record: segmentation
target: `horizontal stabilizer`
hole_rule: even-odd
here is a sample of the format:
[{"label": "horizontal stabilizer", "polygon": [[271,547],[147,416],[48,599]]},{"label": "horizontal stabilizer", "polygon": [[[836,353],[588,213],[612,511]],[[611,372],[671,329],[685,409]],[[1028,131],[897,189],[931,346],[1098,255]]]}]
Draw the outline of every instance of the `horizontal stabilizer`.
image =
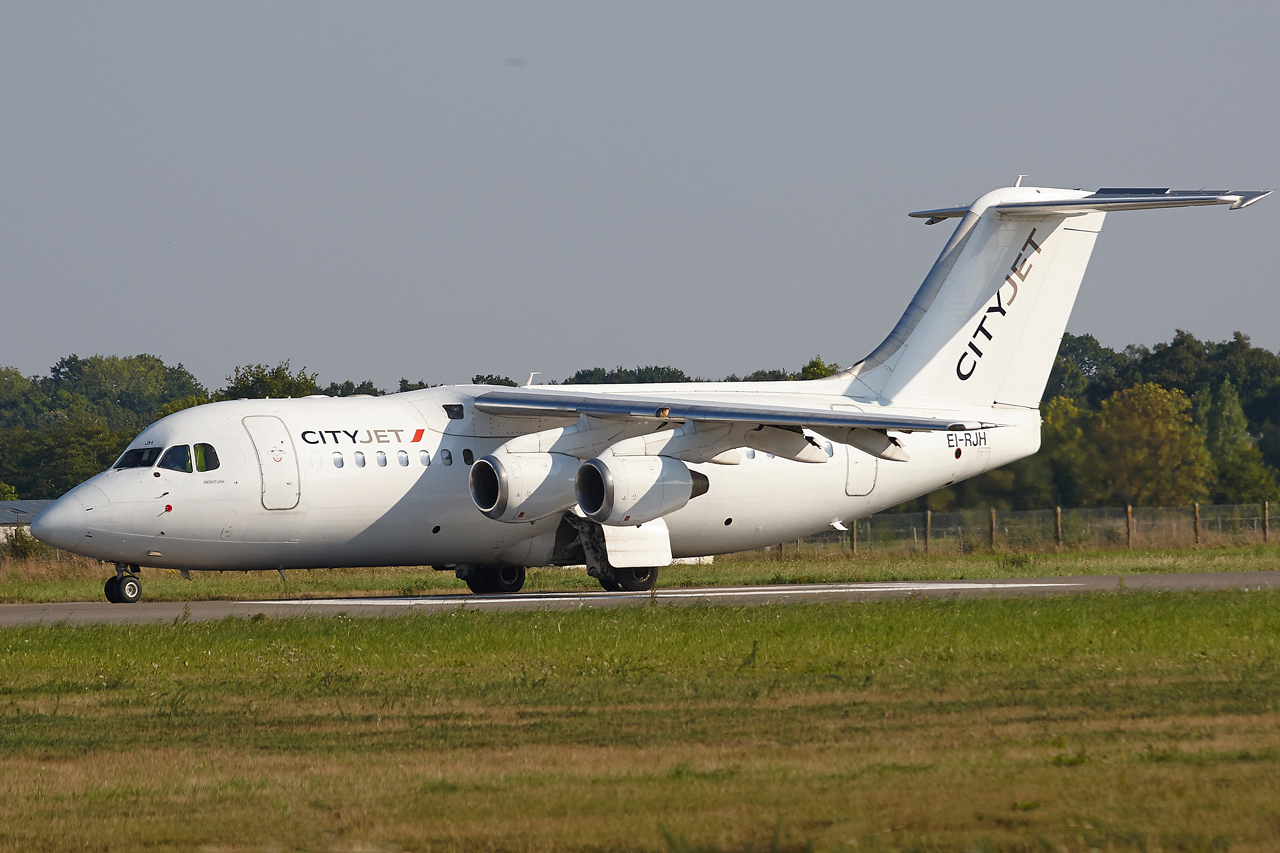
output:
[{"label": "horizontal stabilizer", "polygon": [[[698,402],[686,402],[679,399],[646,398],[619,394],[596,394],[507,391],[492,391],[476,397],[475,409],[490,415],[511,417],[542,418],[586,415],[599,418],[629,420],[652,420],[674,422],[694,421],[740,423],[782,427],[858,427],[879,430],[915,431],[954,430],[966,427],[947,420],[882,413],[720,403],[704,398]],[[980,424],[968,428],[993,428],[994,424]]]},{"label": "horizontal stabilizer", "polygon": [[[1269,195],[1272,191],[1210,190],[1181,190],[1158,188],[1103,188],[1092,194],[1078,198],[1011,202],[991,205],[988,209],[996,211],[1006,218],[1037,217],[1048,215],[1074,216],[1086,213],[1215,205],[1229,205],[1232,210],[1244,208]],[[929,225],[946,219],[962,217],[970,208],[966,206],[911,212],[909,217],[926,219]]]}]

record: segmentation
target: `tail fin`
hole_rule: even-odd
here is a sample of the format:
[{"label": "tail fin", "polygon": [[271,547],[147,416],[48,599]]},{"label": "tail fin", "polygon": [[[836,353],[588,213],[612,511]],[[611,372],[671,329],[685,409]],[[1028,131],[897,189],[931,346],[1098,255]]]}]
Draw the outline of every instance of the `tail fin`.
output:
[{"label": "tail fin", "polygon": [[969,206],[912,213],[930,223],[960,216],[960,223],[898,324],[881,345],[848,373],[857,379],[853,393],[869,391],[881,399],[917,405],[1009,405],[1032,408],[1038,405],[1106,211],[1217,204],[1245,207],[1265,196],[1268,192],[1184,191],[1157,189],[1106,189],[1096,192],[1015,186],[990,192]]}]

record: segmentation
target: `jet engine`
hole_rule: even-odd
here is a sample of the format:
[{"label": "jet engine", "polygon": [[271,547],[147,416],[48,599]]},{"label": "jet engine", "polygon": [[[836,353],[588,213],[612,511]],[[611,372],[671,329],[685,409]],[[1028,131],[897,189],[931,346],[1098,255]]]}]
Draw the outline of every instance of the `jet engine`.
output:
[{"label": "jet engine", "polygon": [[487,517],[504,522],[528,522],[563,511],[574,504],[573,472],[578,463],[573,457],[556,453],[512,453],[500,449],[475,461],[469,472],[470,493],[477,508]]},{"label": "jet engine", "polygon": [[699,472],[692,471],[681,461],[663,456],[616,456],[607,452],[582,464],[575,478],[575,493],[579,507],[587,517],[602,524],[614,526],[637,525],[650,521],[682,508],[692,498],[705,493],[708,488],[708,478]]}]

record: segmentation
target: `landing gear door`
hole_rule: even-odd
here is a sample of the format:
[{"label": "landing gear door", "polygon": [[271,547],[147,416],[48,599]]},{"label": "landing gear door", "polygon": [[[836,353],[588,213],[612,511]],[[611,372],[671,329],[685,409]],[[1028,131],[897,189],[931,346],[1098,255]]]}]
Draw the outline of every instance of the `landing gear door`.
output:
[{"label": "landing gear door", "polygon": [[268,510],[290,510],[298,505],[300,498],[300,476],[296,453],[290,436],[283,422],[275,416],[250,416],[243,419],[243,423],[251,438],[257,453],[262,485],[262,505]]}]

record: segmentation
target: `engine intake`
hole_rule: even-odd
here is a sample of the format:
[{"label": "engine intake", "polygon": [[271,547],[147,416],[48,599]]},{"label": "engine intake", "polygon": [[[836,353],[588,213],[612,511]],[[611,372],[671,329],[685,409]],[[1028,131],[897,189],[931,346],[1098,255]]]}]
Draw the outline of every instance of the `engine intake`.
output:
[{"label": "engine intake", "polygon": [[692,471],[683,462],[664,456],[617,457],[607,452],[582,464],[575,478],[575,493],[579,507],[588,518],[606,525],[638,525],[666,515],[683,507],[690,499],[706,492],[709,484],[706,475]]},{"label": "engine intake", "polygon": [[544,453],[510,453],[502,449],[475,461],[469,472],[470,493],[477,508],[488,518],[505,522],[528,522],[563,511],[574,504],[573,472],[578,460],[562,454]]}]

